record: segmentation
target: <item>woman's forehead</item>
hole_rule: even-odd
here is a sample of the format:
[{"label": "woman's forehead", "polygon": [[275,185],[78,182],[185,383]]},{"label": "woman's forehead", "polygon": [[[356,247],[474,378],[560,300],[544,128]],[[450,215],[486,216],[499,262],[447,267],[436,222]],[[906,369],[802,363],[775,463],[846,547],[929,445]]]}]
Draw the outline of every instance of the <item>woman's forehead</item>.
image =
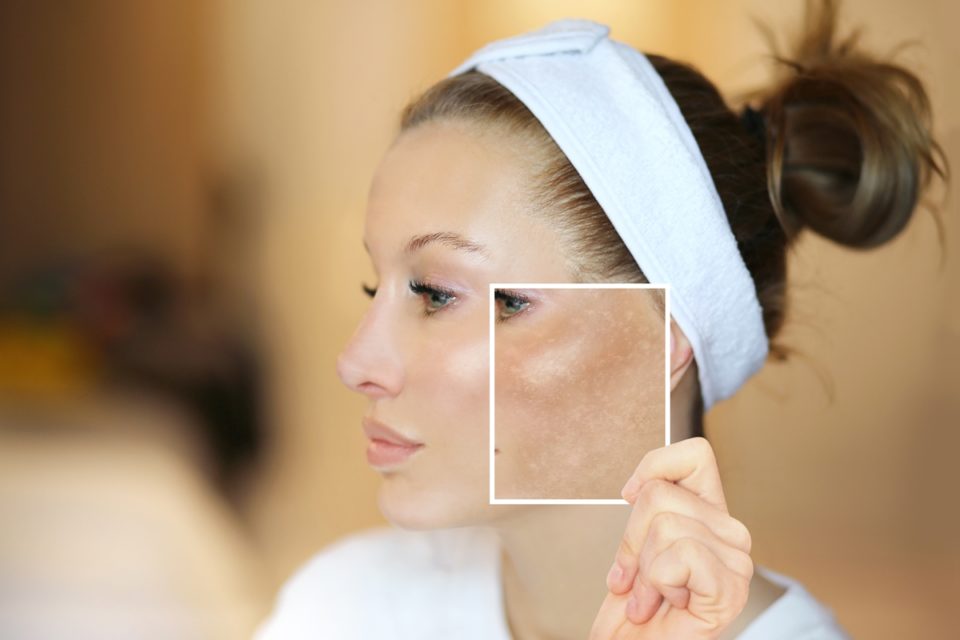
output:
[{"label": "woman's forehead", "polygon": [[399,248],[397,236],[409,237],[439,232],[455,233],[482,243],[502,236],[504,231],[518,232],[532,220],[519,214],[531,206],[530,195],[524,190],[523,165],[515,154],[497,151],[496,147],[469,132],[466,128],[445,123],[431,123],[403,133],[388,151],[375,172],[367,204],[365,240],[371,244],[388,235],[393,249]]},{"label": "woman's forehead", "polygon": [[385,154],[374,175],[370,192],[370,200],[375,203],[381,200],[388,200],[394,203],[408,200],[418,204],[453,201],[464,202],[494,198],[506,191],[515,191],[524,181],[524,166],[520,158],[510,151],[472,133],[463,126],[442,122],[422,125],[401,135]]}]

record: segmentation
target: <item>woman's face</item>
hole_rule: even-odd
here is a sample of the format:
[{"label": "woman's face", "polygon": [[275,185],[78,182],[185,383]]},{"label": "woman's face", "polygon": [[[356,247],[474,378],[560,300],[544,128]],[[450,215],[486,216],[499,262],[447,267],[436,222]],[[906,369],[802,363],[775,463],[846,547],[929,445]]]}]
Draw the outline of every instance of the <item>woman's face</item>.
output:
[{"label": "woman's face", "polygon": [[[377,502],[386,519],[404,528],[424,529],[488,523],[524,506],[489,505],[489,282],[571,282],[573,278],[558,235],[533,209],[532,201],[524,187],[530,178],[522,145],[487,134],[482,137],[460,122],[430,122],[400,135],[376,169],[369,196],[363,237],[378,278],[373,302],[337,361],[337,372],[347,386],[369,398],[367,415],[424,445],[400,464],[379,468],[383,478]],[[644,452],[627,456],[623,453],[656,432],[663,443],[663,321],[647,304],[620,305],[623,299],[590,291],[538,289],[537,297],[519,311],[498,301],[496,312],[504,321],[497,325],[497,495],[526,487],[578,494],[586,484],[599,483],[614,498]],[[541,443],[553,441],[578,444],[587,455],[569,457],[567,474],[533,470],[530,457]],[[659,347],[623,348],[634,341]],[[543,484],[530,483],[542,474]],[[652,401],[660,412],[648,410]]]}]

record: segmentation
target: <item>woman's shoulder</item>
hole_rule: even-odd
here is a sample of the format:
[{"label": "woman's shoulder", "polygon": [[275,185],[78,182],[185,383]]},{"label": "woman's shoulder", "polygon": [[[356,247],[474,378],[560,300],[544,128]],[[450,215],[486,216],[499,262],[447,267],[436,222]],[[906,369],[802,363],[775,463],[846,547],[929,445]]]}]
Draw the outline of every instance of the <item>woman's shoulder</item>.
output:
[{"label": "woman's shoulder", "polygon": [[832,610],[820,602],[797,580],[763,566],[756,565],[755,572],[773,584],[782,587],[784,591],[775,601],[751,621],[744,631],[737,636],[737,640],[849,640],[850,636],[838,623]]},{"label": "woman's shoulder", "polygon": [[484,613],[483,605],[494,606],[496,571],[492,531],[471,527],[422,531],[409,531],[390,526],[365,530],[342,537],[315,554],[290,577],[280,590],[273,611],[257,632],[256,640],[267,640],[309,637],[365,638],[372,637],[443,637],[423,634],[455,633]]}]

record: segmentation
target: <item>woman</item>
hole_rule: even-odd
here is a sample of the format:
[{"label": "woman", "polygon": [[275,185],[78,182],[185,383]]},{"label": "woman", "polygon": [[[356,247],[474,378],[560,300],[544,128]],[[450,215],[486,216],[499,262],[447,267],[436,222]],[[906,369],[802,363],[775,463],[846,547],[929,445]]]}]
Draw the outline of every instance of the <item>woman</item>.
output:
[{"label": "woman", "polygon": [[[608,189],[597,142],[566,120],[553,121],[530,97],[483,72],[475,57],[406,107],[397,139],[377,169],[369,196],[364,241],[379,277],[372,305],[336,364],[342,382],[371,401],[362,424],[371,441],[367,457],[383,476],[378,505],[393,527],[350,535],[317,555],[285,585],[274,613],[259,631],[261,640],[284,638],[620,638],[845,638],[830,612],[793,579],[752,563],[748,529],[728,513],[713,451],[702,435],[703,412],[737,389],[769,352],[779,359],[787,354],[774,340],[784,319],[785,251],[804,226],[848,246],[870,247],[888,240],[905,226],[934,171],[945,178],[940,149],[930,136],[928,97],[914,75],[834,40],[835,6],[826,1],[811,17],[784,76],[762,96],[762,108],[737,118],[710,82],[689,66],[658,56],[647,56],[686,124],[672,137],[656,127],[638,128],[645,144],[695,142],[694,164],[660,163]],[[498,388],[515,390],[497,405],[513,429],[528,427],[544,435],[577,424],[571,405],[603,416],[602,434],[584,438],[605,463],[589,467],[592,482],[621,488],[628,506],[492,505],[488,503],[489,282],[647,282],[653,268],[674,260],[701,261],[695,272],[665,279],[685,306],[670,321],[671,444],[648,452],[638,461],[623,455],[636,431],[657,426],[643,415],[635,379],[650,363],[606,358],[624,338],[612,331],[618,310],[600,307],[595,330],[561,342],[576,382],[564,388],[541,352],[519,353]],[[608,44],[605,27],[584,21],[565,21],[505,42],[512,60],[568,53],[568,41],[583,60]],[[679,249],[696,244],[697,225],[674,234],[680,213],[637,199],[629,181],[677,206],[704,193],[694,170],[706,166],[731,242],[706,227],[705,254]],[[557,321],[560,312],[515,294],[496,299],[497,338]],[[528,470],[512,445],[498,451],[498,473]],[[736,268],[749,275],[749,297],[727,302],[722,293],[743,280]],[[635,122],[602,120],[599,138],[637,129]],[[583,383],[589,363],[604,365],[606,375],[588,390]],[[643,224],[632,229],[612,204],[618,197]],[[647,152],[624,134],[625,161]],[[724,313],[709,316],[715,302],[754,327],[731,322]],[[557,77],[572,101],[591,98]],[[558,476],[554,482],[572,489],[583,475]],[[656,314],[637,314],[638,334]],[[643,246],[647,233],[666,245]],[[722,247],[736,247],[735,265]],[[563,54],[548,61],[563,70]],[[689,182],[670,187],[678,174]]]}]

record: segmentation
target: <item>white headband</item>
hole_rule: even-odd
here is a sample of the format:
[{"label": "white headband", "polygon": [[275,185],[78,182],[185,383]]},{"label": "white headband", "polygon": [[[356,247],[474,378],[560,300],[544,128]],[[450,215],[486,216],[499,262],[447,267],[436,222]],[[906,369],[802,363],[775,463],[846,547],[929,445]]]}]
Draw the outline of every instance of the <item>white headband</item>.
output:
[{"label": "white headband", "polygon": [[768,347],[761,310],[752,279],[741,256],[708,169],[695,140],[674,99],[645,55],[632,47],[608,38],[609,27],[589,20],[563,18],[537,30],[490,43],[480,49],[448,75],[454,76],[475,68],[498,81],[528,107],[573,164],[650,282],[671,285],[671,313],[689,340],[696,358],[705,410],[732,394],[765,363]]}]

